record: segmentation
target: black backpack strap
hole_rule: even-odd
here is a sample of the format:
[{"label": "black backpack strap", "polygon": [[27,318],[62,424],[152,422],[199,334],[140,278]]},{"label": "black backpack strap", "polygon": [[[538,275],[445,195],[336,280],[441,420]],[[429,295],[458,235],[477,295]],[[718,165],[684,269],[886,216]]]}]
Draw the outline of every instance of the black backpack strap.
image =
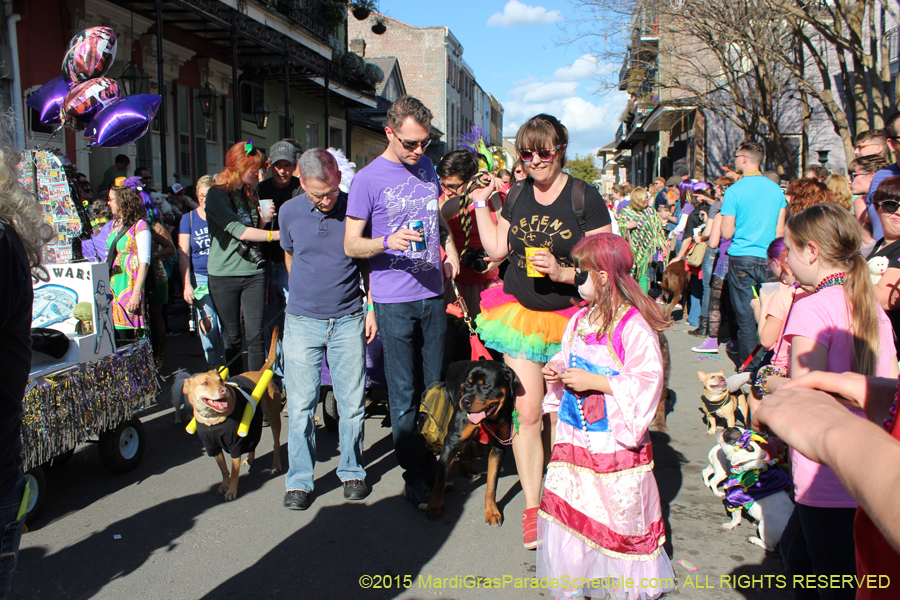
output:
[{"label": "black backpack strap", "polygon": [[584,214],[585,198],[585,189],[586,183],[584,180],[577,178],[573,178],[572,199],[572,206],[580,227],[583,233],[586,233],[586,223]]},{"label": "black backpack strap", "polygon": [[509,213],[512,218],[512,211],[516,200],[527,182],[527,178],[524,180],[517,181],[508,191],[504,205],[509,207]]}]

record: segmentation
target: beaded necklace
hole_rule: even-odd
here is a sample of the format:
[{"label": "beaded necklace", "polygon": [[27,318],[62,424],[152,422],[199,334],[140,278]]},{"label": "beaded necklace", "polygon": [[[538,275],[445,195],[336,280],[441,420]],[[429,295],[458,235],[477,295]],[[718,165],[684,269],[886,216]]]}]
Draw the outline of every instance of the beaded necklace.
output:
[{"label": "beaded necklace", "polygon": [[742,174],[744,177],[751,176],[760,176],[763,174],[758,170],[753,170],[755,171],[750,171]]},{"label": "beaded necklace", "polygon": [[815,288],[814,293],[816,293],[823,289],[834,286],[843,285],[845,278],[846,274],[844,271],[839,273],[835,273],[824,278]]}]

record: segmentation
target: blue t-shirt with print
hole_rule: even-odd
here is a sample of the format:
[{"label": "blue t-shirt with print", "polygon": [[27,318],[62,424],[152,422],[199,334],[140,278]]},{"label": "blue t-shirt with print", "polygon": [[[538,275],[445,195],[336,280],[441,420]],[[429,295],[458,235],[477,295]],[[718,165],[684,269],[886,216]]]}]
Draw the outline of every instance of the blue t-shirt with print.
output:
[{"label": "blue t-shirt with print", "polygon": [[764,176],[758,175],[745,176],[726,190],[721,210],[722,216],[735,216],[735,231],[728,255],[737,257],[742,256],[766,258],[769,244],[776,238],[777,225],[780,211],[786,207],[785,197],[780,186]]},{"label": "blue t-shirt with print", "polygon": [[196,209],[182,216],[179,228],[179,235],[190,235],[191,259],[192,266],[194,274],[207,276],[207,265],[210,246],[210,240],[207,221],[199,215]]}]

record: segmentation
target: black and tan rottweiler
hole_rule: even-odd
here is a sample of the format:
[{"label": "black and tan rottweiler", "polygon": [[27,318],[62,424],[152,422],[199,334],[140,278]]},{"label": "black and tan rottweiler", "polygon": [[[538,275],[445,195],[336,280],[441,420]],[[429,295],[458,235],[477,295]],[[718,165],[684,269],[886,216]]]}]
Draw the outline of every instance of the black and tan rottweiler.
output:
[{"label": "black and tan rottweiler", "polygon": [[494,361],[463,361],[450,364],[445,377],[446,387],[450,395],[453,414],[443,445],[434,486],[426,512],[429,518],[438,518],[442,513],[443,495],[450,467],[464,442],[474,438],[491,446],[488,462],[487,483],[485,494],[485,523],[501,526],[503,518],[496,503],[496,493],[500,469],[506,449],[514,435],[512,426],[513,414],[517,392],[520,388],[520,382],[514,371],[502,363]]}]

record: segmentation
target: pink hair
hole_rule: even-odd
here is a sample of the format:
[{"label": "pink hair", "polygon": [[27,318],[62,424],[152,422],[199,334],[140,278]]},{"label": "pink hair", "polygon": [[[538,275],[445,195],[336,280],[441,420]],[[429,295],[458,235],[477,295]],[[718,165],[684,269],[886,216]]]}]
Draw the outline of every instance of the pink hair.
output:
[{"label": "pink hair", "polygon": [[[611,324],[619,307],[623,302],[637,308],[650,327],[657,331],[663,331],[672,325],[672,321],[666,319],[662,311],[656,303],[650,299],[631,275],[634,260],[632,251],[628,243],[623,237],[609,233],[599,233],[582,238],[574,247],[571,254],[581,269],[591,271],[590,275],[595,288],[595,296],[591,304],[591,311],[597,311],[604,324]],[[608,277],[607,285],[602,285],[598,273],[605,271]]]}]

